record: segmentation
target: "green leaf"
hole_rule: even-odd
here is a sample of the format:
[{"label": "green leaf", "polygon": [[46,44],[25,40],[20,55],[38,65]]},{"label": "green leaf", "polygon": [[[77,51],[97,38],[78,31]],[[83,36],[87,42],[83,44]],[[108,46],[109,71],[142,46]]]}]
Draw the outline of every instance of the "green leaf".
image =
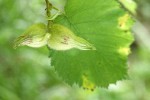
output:
[{"label": "green leaf", "polygon": [[[128,30],[124,30],[128,28],[126,28],[126,23],[129,24],[128,19],[130,18],[128,17],[123,17],[126,16],[125,12],[121,9],[119,8],[119,4],[114,0],[78,0],[67,0],[67,2],[65,8],[65,15],[62,15],[56,18],[55,23],[60,24],[68,28],[69,29],[78,36],[85,39],[96,47],[96,50],[85,51],[74,49],[69,50],[65,51],[54,51],[52,55],[51,54],[52,60],[52,66],[54,66],[56,71],[63,80],[69,84],[72,85],[76,82],[79,86],[83,86],[85,88],[92,89],[96,86],[107,87],[110,83],[114,83],[118,80],[121,80],[126,78],[127,74],[127,57],[130,51],[129,47],[133,40],[132,36]],[[125,25],[125,28],[122,28],[122,25]]]}]

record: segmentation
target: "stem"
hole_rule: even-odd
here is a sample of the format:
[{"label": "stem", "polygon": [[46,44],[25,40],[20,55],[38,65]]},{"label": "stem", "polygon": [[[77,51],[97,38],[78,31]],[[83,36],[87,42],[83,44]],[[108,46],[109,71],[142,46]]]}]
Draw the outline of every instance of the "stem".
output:
[{"label": "stem", "polygon": [[[48,18],[51,16],[50,9],[51,11],[51,3],[47,0],[45,0],[46,4],[46,14]],[[51,26],[52,25],[52,21],[50,20],[48,20],[47,27],[48,33],[50,30],[49,29]]]}]

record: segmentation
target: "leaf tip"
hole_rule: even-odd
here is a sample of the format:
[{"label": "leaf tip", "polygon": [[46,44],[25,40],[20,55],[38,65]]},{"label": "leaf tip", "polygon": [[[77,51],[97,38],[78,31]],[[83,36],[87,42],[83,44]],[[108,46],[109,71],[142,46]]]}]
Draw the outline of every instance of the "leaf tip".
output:
[{"label": "leaf tip", "polygon": [[83,84],[82,82],[82,84],[83,88],[89,90],[94,91],[95,87],[96,88],[95,84],[88,79],[86,75],[82,75]]},{"label": "leaf tip", "polygon": [[120,47],[118,50],[118,52],[122,55],[123,55],[127,56],[131,53],[130,48],[126,47]]},{"label": "leaf tip", "polygon": [[131,21],[131,18],[129,14],[126,14],[124,15],[120,17],[119,16],[118,22],[119,28],[123,30],[129,30],[130,29],[132,24],[133,24],[133,21]]}]

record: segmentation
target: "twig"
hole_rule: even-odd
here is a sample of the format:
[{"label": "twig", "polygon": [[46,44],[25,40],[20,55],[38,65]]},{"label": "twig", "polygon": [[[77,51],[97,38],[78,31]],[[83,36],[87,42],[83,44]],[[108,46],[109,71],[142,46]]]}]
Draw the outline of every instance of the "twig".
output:
[{"label": "twig", "polygon": [[[45,0],[46,4],[46,13],[47,17],[50,17],[51,15],[50,11],[52,8],[52,7],[51,3],[47,0]],[[52,21],[50,20],[48,20],[47,27],[48,33],[49,31],[50,27],[51,29]]]}]

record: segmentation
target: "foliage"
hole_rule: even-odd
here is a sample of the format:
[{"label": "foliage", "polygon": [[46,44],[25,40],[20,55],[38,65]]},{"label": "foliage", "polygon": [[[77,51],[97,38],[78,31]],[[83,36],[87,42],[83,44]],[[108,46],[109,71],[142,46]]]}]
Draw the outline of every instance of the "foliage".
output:
[{"label": "foliage", "polygon": [[[50,69],[50,64],[48,56],[48,51],[46,47],[41,47],[43,48],[36,49],[25,47],[21,47],[15,50],[13,49],[12,44],[13,40],[18,36],[29,26],[34,23],[45,22],[44,16],[43,15],[45,12],[44,8],[45,4],[43,0],[0,0],[0,7],[1,5],[0,14],[1,12],[0,21],[1,19],[0,28],[0,46],[1,44],[0,51],[0,100],[100,100],[98,99],[107,100],[149,100],[150,94],[150,88],[149,84],[150,80],[149,69],[150,64],[149,62],[150,56],[149,34],[149,30],[148,26],[150,25],[147,15],[145,16],[146,9],[149,9],[149,0],[135,0],[137,4],[137,9],[136,14],[137,12],[138,19],[136,19],[136,24],[132,30],[134,34],[136,40],[132,46],[132,53],[130,56],[128,63],[129,66],[128,73],[130,77],[130,80],[123,80],[114,84],[109,85],[108,89],[97,88],[93,91],[87,91],[76,86],[71,87],[63,83],[56,75],[53,71],[53,67]],[[62,8],[61,2],[66,0],[52,0],[52,2],[58,9]],[[88,80],[84,77],[84,82]],[[142,24],[139,25],[139,20]],[[81,37],[86,39],[86,37],[82,36]],[[74,34],[81,35],[76,33]],[[131,1],[127,0],[125,1]]]},{"label": "foliage", "polygon": [[[89,84],[93,84],[97,86],[107,87],[110,83],[114,83],[118,80],[124,79],[127,75],[127,67],[126,63],[127,61],[127,57],[130,51],[128,46],[132,43],[133,39],[129,31],[132,23],[129,16],[124,11],[120,9],[118,3],[114,1],[110,0],[108,0],[104,2],[100,0],[93,0],[91,4],[91,0],[68,0],[66,5],[65,8],[65,15],[63,15],[57,18],[55,22],[63,25],[72,30],[72,32],[73,32],[79,36],[84,38],[94,45],[97,49],[94,51],[82,51],[74,49],[73,49],[66,51],[58,51],[52,52],[52,64],[55,68],[58,73],[67,83],[72,85],[76,83],[80,85],[86,84],[88,82],[84,82],[85,78],[89,81]],[[91,88],[90,86],[86,85],[84,85],[84,88]],[[102,10],[99,9],[104,9]]]},{"label": "foliage", "polygon": [[[130,33],[130,26],[133,25],[129,15],[119,8],[118,2],[113,1],[109,4],[109,0],[105,3],[99,0],[95,0],[91,3],[92,2],[85,0],[80,1],[70,0],[66,1],[65,10],[64,8],[65,14],[63,14],[55,20],[55,19],[59,14],[59,10],[55,7],[47,0],[46,0],[46,14],[48,18],[47,30],[45,24],[35,24],[30,27],[26,30],[24,35],[22,35],[15,40],[15,47],[22,46],[26,45],[32,47],[40,47],[48,45],[49,49],[53,49],[54,52],[51,52],[52,62],[52,66],[54,66],[59,75],[68,83],[72,86],[75,82],[81,86],[82,84],[84,88],[91,89],[93,90],[96,86],[108,87],[109,83],[114,83],[118,80],[126,79],[127,75],[127,67],[126,63],[127,61],[127,57],[130,52],[130,48],[129,47],[133,40],[132,36]],[[93,12],[93,10],[98,10],[103,8],[103,11],[97,11],[97,13]],[[53,9],[57,11],[56,14],[52,14]],[[54,19],[54,23],[52,22]]]}]

